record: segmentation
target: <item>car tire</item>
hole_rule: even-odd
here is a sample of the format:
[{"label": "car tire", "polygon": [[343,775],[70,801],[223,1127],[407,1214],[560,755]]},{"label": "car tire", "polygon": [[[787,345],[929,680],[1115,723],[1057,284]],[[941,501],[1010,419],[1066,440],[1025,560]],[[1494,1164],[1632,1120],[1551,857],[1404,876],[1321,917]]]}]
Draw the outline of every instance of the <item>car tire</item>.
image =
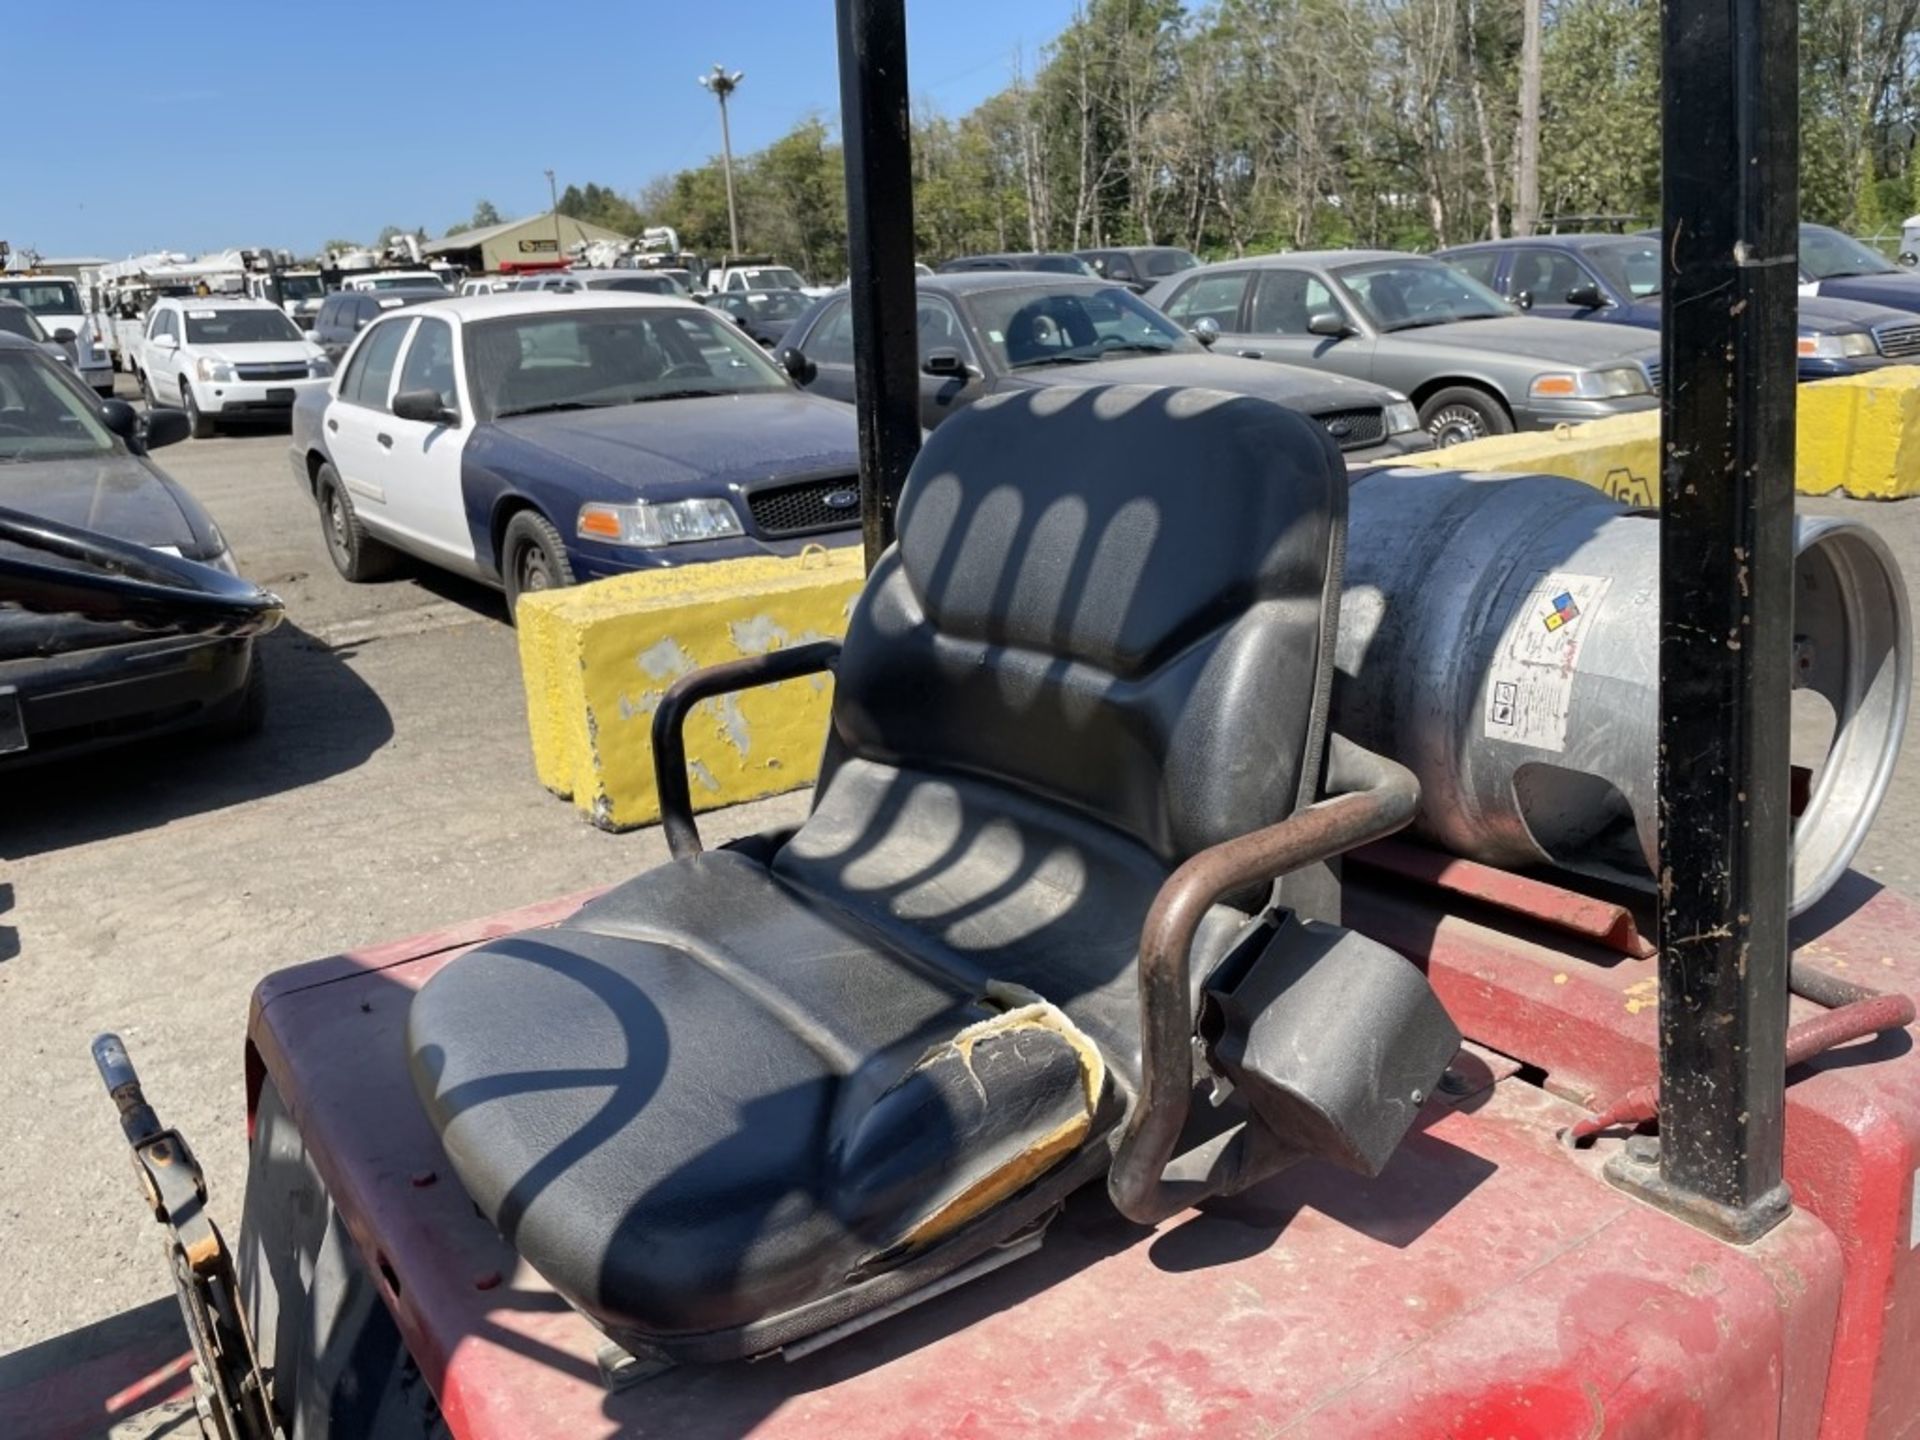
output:
[{"label": "car tire", "polygon": [[392,570],[396,557],[392,549],[369,534],[358,517],[346,488],[331,463],[322,463],[316,478],[315,495],[327,551],[338,573],[349,582],[362,583],[382,578]]},{"label": "car tire", "polygon": [[562,537],[556,528],[535,510],[522,510],[514,515],[506,527],[501,546],[501,570],[510,618],[517,609],[521,594],[573,585],[575,579]]},{"label": "car tire", "polygon": [[136,370],[135,373],[141,397],[149,410],[158,408],[159,402],[154,394],[147,374],[143,371]]},{"label": "car tire", "polygon": [[1471,386],[1451,386],[1435,392],[1422,403],[1419,410],[1421,424],[1438,448],[1513,432],[1513,424],[1501,402],[1488,392]]},{"label": "car tire", "polygon": [[180,383],[182,409],[186,412],[190,423],[190,436],[195,439],[204,439],[212,437],[215,433],[215,423],[202,412],[193,398],[192,392],[187,382],[183,379]]},{"label": "car tire", "polygon": [[265,727],[268,699],[268,688],[262,651],[256,641],[250,652],[248,676],[237,706],[213,727],[214,736],[224,740],[239,740],[257,734]]}]

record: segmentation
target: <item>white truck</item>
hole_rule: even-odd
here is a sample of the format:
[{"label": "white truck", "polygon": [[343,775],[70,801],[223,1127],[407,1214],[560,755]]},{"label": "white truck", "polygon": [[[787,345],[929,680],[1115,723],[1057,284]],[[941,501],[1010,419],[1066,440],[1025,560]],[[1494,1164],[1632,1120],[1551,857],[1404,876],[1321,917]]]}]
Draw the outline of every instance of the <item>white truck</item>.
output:
[{"label": "white truck", "polygon": [[82,297],[78,280],[64,276],[38,274],[31,271],[0,271],[0,299],[17,301],[26,307],[54,340],[71,349],[73,362],[80,375],[98,394],[111,397],[113,390],[113,363],[107,345]]},{"label": "white truck", "polygon": [[828,294],[827,288],[810,286],[803,276],[790,267],[777,264],[769,257],[744,257],[724,257],[708,271],[704,287],[696,294],[720,294],[775,290],[796,290],[809,295]]}]

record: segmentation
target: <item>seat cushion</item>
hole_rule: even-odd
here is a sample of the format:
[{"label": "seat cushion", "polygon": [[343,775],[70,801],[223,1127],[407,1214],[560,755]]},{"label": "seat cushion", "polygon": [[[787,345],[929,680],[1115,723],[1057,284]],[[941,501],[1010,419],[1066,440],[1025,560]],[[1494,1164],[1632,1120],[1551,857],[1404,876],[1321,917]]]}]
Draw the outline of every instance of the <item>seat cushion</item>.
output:
[{"label": "seat cushion", "polygon": [[810,1302],[949,1235],[1088,1145],[1111,1118],[1101,1054],[1061,1011],[1016,988],[973,986],[903,952],[853,917],[736,853],[718,852],[653,870],[597,901],[565,925],[497,940],[448,967],[417,996],[408,1021],[416,1084],[459,1175],[482,1210],[558,1290],[617,1334],[668,1337],[732,1330]]}]

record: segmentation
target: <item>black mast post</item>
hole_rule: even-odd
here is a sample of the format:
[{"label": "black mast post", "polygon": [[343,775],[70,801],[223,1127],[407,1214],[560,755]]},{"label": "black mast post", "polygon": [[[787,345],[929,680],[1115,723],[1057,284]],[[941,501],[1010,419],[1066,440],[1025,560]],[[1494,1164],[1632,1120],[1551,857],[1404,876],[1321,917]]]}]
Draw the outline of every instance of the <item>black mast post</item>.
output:
[{"label": "black mast post", "polygon": [[1780,1221],[1791,1207],[1783,1176],[1784,1046],[1788,989],[1789,745],[1797,250],[1797,19],[1793,0],[1665,0],[1663,7],[1663,339],[1659,821],[1661,1136],[1657,1167],[1620,1157],[1608,1171],[1616,1180],[1729,1240],[1749,1241]]},{"label": "black mast post", "polygon": [[850,278],[865,555],[869,570],[893,539],[895,511],[902,486],[920,444],[910,123],[904,0],[837,0],[844,159],[848,202]]}]

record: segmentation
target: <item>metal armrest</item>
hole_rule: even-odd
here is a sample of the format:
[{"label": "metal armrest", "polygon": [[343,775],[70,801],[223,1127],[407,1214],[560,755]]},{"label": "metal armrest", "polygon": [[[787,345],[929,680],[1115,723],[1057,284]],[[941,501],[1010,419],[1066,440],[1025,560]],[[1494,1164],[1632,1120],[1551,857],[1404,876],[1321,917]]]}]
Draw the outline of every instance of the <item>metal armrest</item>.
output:
[{"label": "metal armrest", "polygon": [[1273,826],[1217,845],[1190,858],[1162,885],[1144,923],[1139,953],[1141,1087],[1117,1141],[1108,1187],[1115,1206],[1131,1219],[1150,1225],[1210,1194],[1234,1190],[1258,1177],[1263,1164],[1276,1158],[1263,1133],[1243,1123],[1176,1162],[1173,1152],[1187,1122],[1194,1080],[1190,953],[1199,925],[1210,908],[1227,896],[1398,831],[1410,822],[1418,805],[1419,783],[1405,768],[1334,735],[1329,738],[1328,797]]},{"label": "metal armrest", "polygon": [[819,641],[710,666],[681,677],[668,688],[653,716],[651,731],[656,784],[664,833],[672,856],[677,859],[701,853],[703,846],[693,817],[683,732],[686,715],[697,703],[708,698],[832,670],[842,648],[839,641]]}]

